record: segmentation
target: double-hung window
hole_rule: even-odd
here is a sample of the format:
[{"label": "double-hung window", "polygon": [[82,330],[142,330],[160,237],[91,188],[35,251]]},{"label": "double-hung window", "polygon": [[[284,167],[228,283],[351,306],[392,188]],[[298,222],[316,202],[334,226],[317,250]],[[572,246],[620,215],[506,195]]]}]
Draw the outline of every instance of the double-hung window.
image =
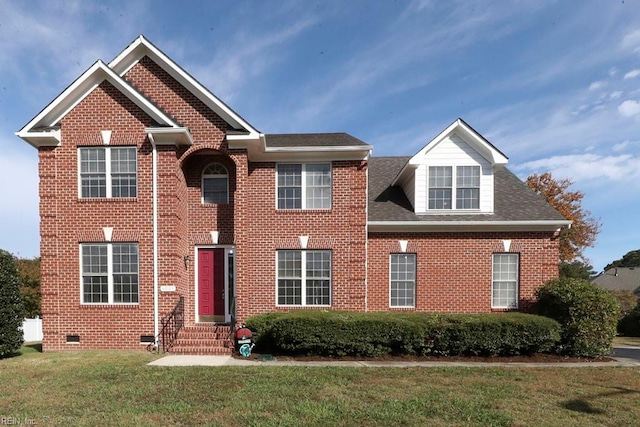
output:
[{"label": "double-hung window", "polygon": [[135,147],[79,147],[80,198],[135,198],[137,194],[137,151]]},{"label": "double-hung window", "polygon": [[416,276],[416,254],[411,254],[402,253],[400,254],[390,254],[390,307],[415,307]]},{"label": "double-hung window", "polygon": [[304,163],[300,164],[277,164],[277,209],[331,209],[331,194],[332,190],[331,167],[330,163]]},{"label": "double-hung window", "polygon": [[[428,209],[433,210],[448,210],[453,209],[462,210],[479,209],[480,193],[480,166],[459,166],[455,167],[449,166],[430,166],[428,169],[429,176],[428,181]],[[452,201],[455,200],[455,208]]]},{"label": "double-hung window", "polygon": [[331,306],[331,251],[323,250],[277,250],[277,305],[312,306]]},{"label": "double-hung window", "polygon": [[493,253],[492,284],[492,308],[499,308],[512,309],[518,307],[519,265],[519,255],[514,253]]},{"label": "double-hung window", "polygon": [[202,181],[202,203],[207,204],[228,204],[228,173],[225,167],[218,163],[212,163],[203,170]]},{"label": "double-hung window", "polygon": [[106,304],[131,304],[139,302],[139,277],[138,272],[139,264],[138,243],[89,243],[80,245],[81,250],[82,296],[82,302],[89,304],[93,303]]}]

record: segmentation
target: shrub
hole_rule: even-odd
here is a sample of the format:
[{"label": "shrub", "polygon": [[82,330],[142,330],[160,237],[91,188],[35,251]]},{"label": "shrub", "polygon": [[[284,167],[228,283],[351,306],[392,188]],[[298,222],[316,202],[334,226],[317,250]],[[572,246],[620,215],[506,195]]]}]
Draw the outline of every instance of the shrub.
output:
[{"label": "shrub", "polygon": [[319,311],[301,310],[288,313],[270,313],[249,318],[245,325],[257,333],[256,351],[301,355],[381,357],[388,354],[397,355],[498,355],[529,354],[553,349],[560,337],[560,325],[552,319],[533,315],[517,313],[470,315],[456,315],[413,313],[359,313],[340,311]]},{"label": "shrub", "polygon": [[627,336],[640,337],[640,303],[639,301],[635,308],[632,310],[618,322],[618,332],[623,335]]},{"label": "shrub", "polygon": [[617,300],[620,307],[620,314],[619,319],[623,318],[633,310],[638,304],[639,299],[633,292],[626,290],[609,290],[610,294]]},{"label": "shrub", "polygon": [[562,325],[562,336],[557,351],[562,354],[590,357],[596,357],[609,354],[615,336],[620,307],[616,300],[607,290],[600,288],[588,281],[582,279],[568,278],[550,280],[536,292],[537,301],[535,311],[539,314],[555,319]]},{"label": "shrub", "polygon": [[18,286],[18,273],[16,264],[12,255],[4,250],[0,250],[0,357],[10,355],[18,351],[23,341],[23,333],[21,329],[23,318],[23,311],[21,299]]}]

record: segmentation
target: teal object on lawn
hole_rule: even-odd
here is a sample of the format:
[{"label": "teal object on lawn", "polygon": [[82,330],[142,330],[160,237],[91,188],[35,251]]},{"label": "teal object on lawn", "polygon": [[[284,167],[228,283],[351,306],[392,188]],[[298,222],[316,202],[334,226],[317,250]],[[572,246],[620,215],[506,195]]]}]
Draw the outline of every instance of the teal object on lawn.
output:
[{"label": "teal object on lawn", "polygon": [[250,356],[252,349],[253,348],[255,344],[250,345],[248,344],[243,344],[239,349],[240,354],[244,357],[247,358]]}]

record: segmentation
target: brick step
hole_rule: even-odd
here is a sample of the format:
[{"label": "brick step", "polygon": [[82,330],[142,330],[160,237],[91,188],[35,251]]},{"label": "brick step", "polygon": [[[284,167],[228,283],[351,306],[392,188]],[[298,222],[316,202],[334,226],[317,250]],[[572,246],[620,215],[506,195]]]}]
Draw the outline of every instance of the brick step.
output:
[{"label": "brick step", "polygon": [[232,354],[233,350],[231,347],[177,347],[173,346],[169,351],[170,354],[179,355],[228,355]]},{"label": "brick step", "polygon": [[199,325],[186,326],[181,329],[177,338],[169,350],[170,354],[195,355],[224,355],[232,353],[234,344],[230,336],[231,326],[224,325],[198,324]]},{"label": "brick step", "polygon": [[174,346],[188,347],[191,346],[198,346],[219,347],[226,346],[230,341],[226,339],[200,339],[194,338],[188,337],[190,338],[179,338],[174,342]]}]

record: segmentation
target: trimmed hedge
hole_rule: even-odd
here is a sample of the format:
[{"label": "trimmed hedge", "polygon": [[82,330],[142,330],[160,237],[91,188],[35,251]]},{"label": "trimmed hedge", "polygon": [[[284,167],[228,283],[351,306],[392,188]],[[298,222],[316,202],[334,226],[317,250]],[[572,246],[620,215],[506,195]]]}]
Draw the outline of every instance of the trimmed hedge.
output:
[{"label": "trimmed hedge", "polygon": [[528,314],[512,313],[465,315],[459,314],[396,313],[361,313],[338,311],[299,310],[288,313],[269,313],[248,318],[245,325],[254,332],[256,351],[282,354],[301,355],[378,357],[386,355],[475,355],[488,356],[528,354],[553,350],[560,337],[560,325],[552,319]]},{"label": "trimmed hedge", "polygon": [[609,354],[612,347],[612,342],[616,332],[620,308],[615,298],[606,290],[598,287],[592,283],[583,279],[567,278],[561,278],[549,281],[536,292],[537,301],[534,311],[539,314],[557,320],[562,326],[562,336],[557,351],[562,354],[578,356],[595,357]]}]

